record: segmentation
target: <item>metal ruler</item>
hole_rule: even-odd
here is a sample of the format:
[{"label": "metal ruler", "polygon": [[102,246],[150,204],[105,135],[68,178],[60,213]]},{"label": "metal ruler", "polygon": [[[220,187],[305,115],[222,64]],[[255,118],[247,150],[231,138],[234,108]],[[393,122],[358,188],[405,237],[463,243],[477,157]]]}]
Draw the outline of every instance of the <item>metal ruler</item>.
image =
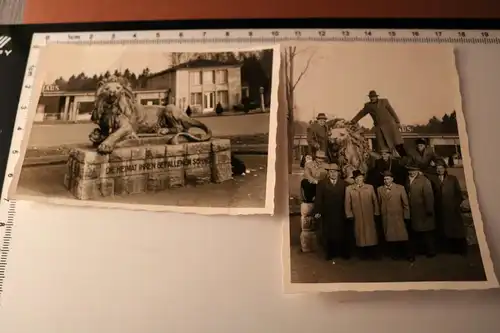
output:
[{"label": "metal ruler", "polygon": [[31,96],[41,48],[50,43],[105,44],[178,44],[228,43],[241,44],[277,43],[291,41],[300,41],[394,43],[441,43],[464,44],[500,44],[500,30],[489,31],[475,30],[425,30],[415,29],[411,30],[365,29],[218,29],[207,29],[205,30],[155,30],[121,31],[90,31],[59,33],[36,33],[33,37],[13,132],[0,207],[0,298],[3,290],[8,256],[13,228],[15,222],[16,204],[15,200],[8,200],[7,191],[13,178],[24,134],[24,130],[28,116],[28,105],[37,102],[37,96]]}]

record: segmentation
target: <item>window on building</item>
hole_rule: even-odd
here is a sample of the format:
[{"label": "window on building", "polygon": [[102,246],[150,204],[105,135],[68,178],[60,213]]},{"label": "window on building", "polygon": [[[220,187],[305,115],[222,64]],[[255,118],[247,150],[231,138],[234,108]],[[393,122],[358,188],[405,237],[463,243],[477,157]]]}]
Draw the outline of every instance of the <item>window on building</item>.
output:
[{"label": "window on building", "polygon": [[203,83],[207,84],[211,84],[215,83],[215,71],[211,70],[207,71],[204,71],[203,74]]},{"label": "window on building", "polygon": [[143,105],[160,105],[160,99],[141,99],[140,103]]},{"label": "window on building", "polygon": [[202,79],[202,72],[200,71],[194,71],[190,72],[190,80],[192,85],[201,85]]},{"label": "window on building", "polygon": [[228,91],[217,91],[217,100],[223,107],[227,107],[229,103],[229,96]]},{"label": "window on building", "polygon": [[217,73],[217,84],[224,84],[228,83],[228,71],[226,70],[218,70]]},{"label": "window on building", "polygon": [[94,102],[79,102],[78,105],[78,113],[81,114],[91,114],[94,107]]},{"label": "window on building", "polygon": [[190,105],[194,106],[203,104],[202,103],[202,94],[200,93],[191,93],[190,100]]}]

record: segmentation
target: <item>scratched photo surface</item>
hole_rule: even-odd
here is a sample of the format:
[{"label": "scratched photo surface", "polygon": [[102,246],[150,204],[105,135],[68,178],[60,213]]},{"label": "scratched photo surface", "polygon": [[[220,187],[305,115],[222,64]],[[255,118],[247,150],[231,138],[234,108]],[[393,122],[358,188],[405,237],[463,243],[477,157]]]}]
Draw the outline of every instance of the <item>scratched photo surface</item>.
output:
[{"label": "scratched photo surface", "polygon": [[115,45],[88,45],[61,44],[44,47],[43,63],[37,67],[39,95],[32,98],[18,171],[9,192],[12,197],[62,204],[216,214],[274,214],[274,200],[277,92],[279,67],[279,48],[275,46],[229,47],[225,45]]},{"label": "scratched photo surface", "polygon": [[285,103],[288,113],[289,218],[284,225],[284,285],[287,292],[307,292],[353,290],[468,289],[493,287],[497,284],[485,238],[474,185],[464,116],[462,112],[458,76],[452,47],[437,45],[358,43],[293,43],[282,45],[284,96],[280,96],[280,103]]}]

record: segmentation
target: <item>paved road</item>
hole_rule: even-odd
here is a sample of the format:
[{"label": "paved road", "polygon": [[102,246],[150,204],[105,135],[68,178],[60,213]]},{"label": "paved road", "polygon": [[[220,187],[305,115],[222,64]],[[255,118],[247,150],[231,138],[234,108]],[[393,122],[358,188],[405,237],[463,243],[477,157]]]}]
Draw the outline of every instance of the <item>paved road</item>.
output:
[{"label": "paved road", "polygon": [[[35,124],[32,129],[28,145],[30,147],[51,147],[63,144],[76,144],[88,141],[88,134],[95,128],[95,124]],[[238,116],[204,117],[199,119],[210,128],[211,128],[214,136],[245,135],[260,134],[269,132],[269,113],[264,114],[250,114],[242,116]]]},{"label": "paved road", "polygon": [[[117,196],[104,199],[100,201],[136,204],[192,206],[207,207],[263,207],[265,203],[267,167],[267,156],[241,156],[237,156],[242,159],[251,173],[244,176],[239,176],[221,184],[210,184],[194,187],[187,187],[167,190],[155,193],[148,193],[125,196]],[[66,169],[66,165],[48,165],[23,168],[20,176],[17,193],[22,195],[39,196],[46,196],[56,198],[73,198],[63,185],[64,174]]]}]

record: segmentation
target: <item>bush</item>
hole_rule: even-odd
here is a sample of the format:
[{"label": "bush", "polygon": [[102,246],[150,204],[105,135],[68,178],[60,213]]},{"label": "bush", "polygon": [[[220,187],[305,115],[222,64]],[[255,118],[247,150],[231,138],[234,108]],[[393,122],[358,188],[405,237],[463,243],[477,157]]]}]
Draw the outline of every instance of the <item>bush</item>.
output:
[{"label": "bush", "polygon": [[222,105],[219,103],[221,102],[217,103],[215,110],[216,114],[218,115],[222,114],[224,110],[223,109]]},{"label": "bush", "polygon": [[188,106],[185,112],[186,112],[186,113],[190,118],[192,114],[192,111],[190,107],[191,106]]}]

